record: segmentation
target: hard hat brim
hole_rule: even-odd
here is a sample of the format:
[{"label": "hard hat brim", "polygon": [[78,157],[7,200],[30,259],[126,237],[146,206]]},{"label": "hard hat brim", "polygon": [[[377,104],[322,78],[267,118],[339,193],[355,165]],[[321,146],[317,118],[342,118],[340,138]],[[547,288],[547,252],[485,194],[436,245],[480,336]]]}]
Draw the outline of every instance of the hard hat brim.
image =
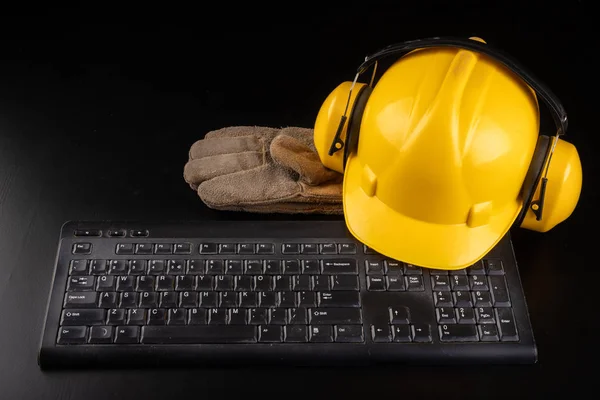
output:
[{"label": "hard hat brim", "polygon": [[361,186],[362,166],[355,156],[351,155],[348,160],[344,175],[343,192],[344,215],[347,228],[355,238],[375,251],[389,258],[422,267],[449,270],[461,269],[472,265],[483,258],[507,233],[520,211],[522,204],[516,202],[491,218],[487,224],[476,227],[469,227],[466,223],[451,225],[434,224],[414,219],[400,213],[388,206],[375,196],[368,196]]}]

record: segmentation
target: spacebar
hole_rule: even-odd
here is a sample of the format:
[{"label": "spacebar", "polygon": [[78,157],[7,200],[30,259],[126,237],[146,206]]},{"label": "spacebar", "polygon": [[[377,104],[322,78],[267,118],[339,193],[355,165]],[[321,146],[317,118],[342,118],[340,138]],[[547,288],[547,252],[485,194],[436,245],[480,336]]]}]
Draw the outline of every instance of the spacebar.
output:
[{"label": "spacebar", "polygon": [[185,344],[226,343],[256,343],[256,327],[252,326],[236,326],[232,325],[218,326],[191,326],[146,326],[142,327],[141,342],[147,344]]}]

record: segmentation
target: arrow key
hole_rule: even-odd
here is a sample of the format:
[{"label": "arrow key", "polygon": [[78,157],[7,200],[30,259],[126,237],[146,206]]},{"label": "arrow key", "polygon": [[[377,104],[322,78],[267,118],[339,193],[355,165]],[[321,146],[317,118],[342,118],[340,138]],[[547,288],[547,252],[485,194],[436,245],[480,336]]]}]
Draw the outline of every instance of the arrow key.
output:
[{"label": "arrow key", "polygon": [[389,343],[391,340],[391,333],[389,325],[385,324],[376,324],[371,326],[371,337],[373,342],[378,343]]},{"label": "arrow key", "polygon": [[408,324],[410,321],[410,317],[408,308],[402,306],[400,307],[390,307],[389,312],[390,324]]},{"label": "arrow key", "polygon": [[89,339],[89,343],[96,344],[101,344],[112,343],[113,330],[113,326],[92,326]]}]

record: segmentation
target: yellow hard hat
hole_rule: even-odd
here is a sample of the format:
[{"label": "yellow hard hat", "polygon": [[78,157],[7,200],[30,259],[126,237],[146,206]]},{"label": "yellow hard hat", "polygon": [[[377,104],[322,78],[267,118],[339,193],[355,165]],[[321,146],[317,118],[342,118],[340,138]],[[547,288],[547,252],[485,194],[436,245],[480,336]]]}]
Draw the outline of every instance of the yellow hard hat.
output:
[{"label": "yellow hard hat", "polygon": [[[404,53],[381,77],[376,85],[345,81],[329,95],[321,107],[315,124],[314,139],[321,160],[327,167],[344,173],[343,200],[346,224],[350,232],[360,241],[385,256],[423,267],[453,270],[470,266],[485,256],[515,224],[528,229],[545,232],[570,216],[578,202],[582,183],[582,167],[576,147],[558,137],[566,132],[567,118],[562,105],[552,93],[515,62],[478,39],[433,38],[403,43],[388,47],[366,59],[359,69],[357,76],[386,56]],[[556,134],[540,135],[538,97],[548,105],[557,127]]]}]

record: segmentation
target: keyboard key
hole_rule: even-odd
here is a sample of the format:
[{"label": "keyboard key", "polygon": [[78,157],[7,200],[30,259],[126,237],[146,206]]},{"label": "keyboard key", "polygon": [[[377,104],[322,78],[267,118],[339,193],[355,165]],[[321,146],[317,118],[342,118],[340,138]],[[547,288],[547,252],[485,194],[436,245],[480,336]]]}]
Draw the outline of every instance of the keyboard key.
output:
[{"label": "keyboard key", "polygon": [[107,231],[109,232],[107,233],[109,237],[123,237],[126,235],[125,230],[119,229],[112,229]]},{"label": "keyboard key", "polygon": [[96,292],[86,291],[88,292],[70,292],[66,294],[64,304],[64,308],[95,308],[98,301],[98,293]]},{"label": "keyboard key", "polygon": [[367,276],[367,289],[370,291],[385,291],[386,289],[386,281],[384,277],[382,276]]},{"label": "keyboard key", "polygon": [[217,254],[217,244],[215,243],[201,243],[199,247],[199,253],[202,254]]},{"label": "keyboard key", "polygon": [[310,243],[308,244],[303,244],[301,250],[302,254],[310,255],[314,255],[319,253],[318,245],[314,243]]},{"label": "keyboard key", "polygon": [[86,339],[87,331],[87,327],[83,326],[75,326],[71,327],[60,327],[59,332],[57,343],[62,345],[67,344],[80,344],[85,343]]},{"label": "keyboard key", "polygon": [[205,308],[196,308],[189,310],[188,324],[192,325],[202,325],[207,323],[208,321],[208,310]]},{"label": "keyboard key", "polygon": [[362,324],[362,314],[360,308],[313,308],[309,310],[310,323],[314,325],[328,324],[332,325],[337,324]]},{"label": "keyboard key", "polygon": [[320,253],[323,254],[328,255],[337,254],[337,246],[334,244],[336,243],[325,243],[320,245]]},{"label": "keyboard key", "polygon": [[174,245],[173,253],[176,254],[191,254],[191,251],[192,247],[190,243],[178,243]]},{"label": "keyboard key", "polygon": [[205,326],[195,325],[193,326],[146,326],[142,327],[141,342],[147,344],[195,344],[220,343],[224,344],[233,343],[253,343],[257,342],[257,329],[253,326],[223,326],[219,325],[211,326]]},{"label": "keyboard key", "polygon": [[164,243],[160,243],[155,245],[155,249],[154,250],[155,254],[165,254],[165,255],[174,253],[173,252],[173,245]]},{"label": "keyboard key", "polygon": [[112,343],[113,339],[113,326],[92,326],[90,330],[90,334],[89,341],[90,344],[107,344]]},{"label": "keyboard key", "polygon": [[485,270],[482,261],[480,261],[476,263],[467,268],[467,274],[470,275],[485,275]]},{"label": "keyboard key", "polygon": [[489,290],[489,288],[487,280],[485,276],[475,275],[471,275],[473,276],[469,276],[470,288],[472,290],[481,291],[485,291]]},{"label": "keyboard key", "polygon": [[73,249],[72,250],[73,254],[90,254],[92,250],[92,245],[89,243],[77,243],[73,245]]},{"label": "keyboard key", "polygon": [[437,275],[433,275],[431,278],[432,290],[436,291],[443,290],[450,290],[450,280],[449,276]]},{"label": "keyboard key", "polygon": [[516,323],[514,319],[513,313],[511,308],[506,308],[496,308],[496,319],[498,323],[499,330],[500,336],[501,341],[519,341],[519,336],[517,330]]},{"label": "keyboard key", "polygon": [[99,276],[97,282],[97,290],[100,291],[114,291],[116,288],[116,281],[115,276],[105,275],[101,276]]},{"label": "keyboard key", "polygon": [[243,243],[238,246],[238,253],[242,255],[250,255],[255,253],[255,248],[254,244],[250,243]]},{"label": "keyboard key", "polygon": [[109,263],[109,267],[108,272],[109,274],[118,275],[126,275],[127,273],[127,261],[125,260],[111,260]]},{"label": "keyboard key", "polygon": [[488,275],[504,275],[504,271],[502,261],[498,259],[484,259],[483,262],[486,271]]},{"label": "keyboard key", "polygon": [[478,341],[479,339],[477,327],[476,325],[443,324],[439,326],[440,341],[445,342],[469,342]]},{"label": "keyboard key", "polygon": [[130,261],[130,274],[133,275],[143,275],[146,273],[147,267],[147,261],[145,260],[135,259]]},{"label": "keyboard key", "polygon": [[437,307],[450,307],[454,306],[453,298],[451,292],[443,291],[436,291],[438,292],[434,292],[434,305]]},{"label": "keyboard key", "polygon": [[364,341],[363,330],[362,325],[336,325],[334,328],[334,336],[335,342],[344,343],[359,343]]},{"label": "keyboard key", "polygon": [[265,343],[278,343],[283,341],[283,328],[279,326],[260,326],[259,329],[259,337],[258,341]]},{"label": "keyboard key", "polygon": [[79,237],[91,237],[95,236],[96,237],[101,236],[102,232],[101,230],[95,229],[86,230],[82,229],[79,229],[74,231],[74,236]]},{"label": "keyboard key", "polygon": [[140,307],[149,308],[155,308],[158,306],[159,298],[159,294],[156,292],[144,292],[140,294]]},{"label": "keyboard key", "polygon": [[87,275],[88,273],[88,260],[72,260],[70,265],[70,269],[69,273],[72,275]]},{"label": "keyboard key", "polygon": [[432,341],[431,332],[430,326],[427,324],[415,324],[412,326],[413,334],[413,341],[416,342],[430,342]]},{"label": "keyboard key", "polygon": [[358,278],[357,276],[345,275],[332,275],[332,290],[353,290],[358,291],[359,287]]},{"label": "keyboard key", "polygon": [[139,336],[139,332],[140,328],[137,326],[121,326],[116,328],[115,343],[130,344],[134,343],[138,343]]},{"label": "keyboard key", "polygon": [[149,234],[148,230],[142,229],[134,229],[130,231],[130,236],[133,237],[148,237],[149,235]]},{"label": "keyboard key", "polygon": [[302,325],[307,324],[308,322],[307,313],[307,309],[303,307],[298,307],[300,308],[290,308],[288,311],[288,324],[293,325],[297,324]]},{"label": "keyboard key", "polygon": [[470,288],[469,280],[467,276],[462,275],[454,275],[450,277],[451,286],[453,291],[468,291]]},{"label": "keyboard key", "polygon": [[409,309],[406,307],[389,307],[389,322],[392,324],[407,324],[410,322],[410,318]]},{"label": "keyboard key", "polygon": [[492,305],[492,299],[490,293],[491,292],[483,291],[474,291],[476,292],[472,292],[473,296],[473,302],[475,307],[491,307]]},{"label": "keyboard key", "polygon": [[309,341],[313,343],[326,343],[333,342],[333,331],[332,326],[326,325],[314,325],[309,327]]},{"label": "keyboard key", "polygon": [[499,337],[498,330],[496,325],[488,324],[486,325],[479,325],[478,328],[480,336],[481,341],[492,342],[498,341]]},{"label": "keyboard key", "polygon": [[143,255],[147,255],[152,254],[153,250],[153,247],[151,243],[139,243],[141,244],[136,244],[135,249],[135,253],[138,254]]},{"label": "keyboard key", "polygon": [[284,341],[288,343],[302,343],[308,341],[308,333],[307,326],[303,325],[289,325],[284,327]]},{"label": "keyboard key", "polygon": [[118,244],[117,244],[115,249],[115,253],[119,255],[129,255],[134,254],[134,247],[132,243],[120,243]]},{"label": "keyboard key", "polygon": [[387,276],[387,290],[390,291],[405,291],[406,289],[404,277],[401,275],[397,275],[399,276]]},{"label": "keyboard key", "polygon": [[381,261],[373,261],[367,260],[365,261],[366,273],[369,275],[380,275],[385,273],[385,266],[383,262]]},{"label": "keyboard key", "polygon": [[101,260],[95,259],[90,261],[90,265],[91,273],[94,275],[101,275],[107,273],[108,268],[107,264],[105,260]]},{"label": "keyboard key", "polygon": [[219,254],[231,255],[236,253],[236,245],[232,243],[224,243],[219,245]]},{"label": "keyboard key", "polygon": [[285,243],[283,244],[282,245],[282,254],[299,254],[300,252],[300,245],[296,243]]},{"label": "keyboard key", "polygon": [[333,291],[331,292],[319,292],[318,297],[318,301],[319,307],[360,307],[360,297],[359,292],[355,291]]},{"label": "keyboard key", "polygon": [[405,264],[404,267],[404,274],[409,275],[422,275],[422,270],[420,267],[412,265],[413,264]]},{"label": "keyboard key", "polygon": [[339,244],[339,248],[338,250],[339,254],[344,254],[351,255],[356,254],[357,250],[356,244],[354,243],[341,243],[343,244]]},{"label": "keyboard key", "polygon": [[371,325],[371,338],[373,342],[378,343],[386,343],[391,342],[392,338],[390,327],[389,325],[380,324]]},{"label": "keyboard key", "polygon": [[496,317],[492,307],[478,307],[474,310],[476,310],[477,323],[482,324],[495,324],[496,322],[495,317]]},{"label": "keyboard key", "polygon": [[82,291],[93,290],[95,286],[95,276],[71,276],[68,281],[67,290]]},{"label": "keyboard key", "polygon": [[187,313],[185,309],[181,308],[172,308],[168,310],[168,315],[167,324],[170,325],[185,325],[186,321]]},{"label": "keyboard key", "polygon": [[146,310],[144,309],[138,309],[134,308],[128,310],[127,324],[130,325],[145,325],[146,323]]},{"label": "keyboard key", "polygon": [[100,325],[104,323],[106,315],[106,311],[103,309],[71,309],[69,310],[63,310],[61,320],[61,325],[66,326],[70,325],[72,326],[95,325]]},{"label": "keyboard key", "polygon": [[392,327],[392,341],[402,343],[411,342],[412,338],[410,325],[396,325]]},{"label": "keyboard key", "polygon": [[274,244],[270,243],[261,243],[257,245],[257,254],[274,254]]},{"label": "keyboard key", "polygon": [[418,276],[416,275],[414,276],[407,276],[406,279],[406,287],[408,291],[424,291],[424,285],[422,276]]},{"label": "keyboard key", "polygon": [[506,281],[504,276],[488,276],[489,284],[492,298],[492,302],[495,307],[510,307],[511,303]]},{"label": "keyboard key", "polygon": [[356,260],[352,259],[334,259],[330,260],[323,260],[322,271],[323,274],[339,275],[344,274],[358,274],[358,268]]},{"label": "keyboard key", "polygon": [[475,313],[472,307],[459,307],[455,309],[457,316],[457,322],[460,324],[475,324],[476,320],[475,317]]},{"label": "keyboard key", "polygon": [[124,325],[126,321],[126,310],[122,309],[109,309],[108,312],[107,324],[110,325]]}]

